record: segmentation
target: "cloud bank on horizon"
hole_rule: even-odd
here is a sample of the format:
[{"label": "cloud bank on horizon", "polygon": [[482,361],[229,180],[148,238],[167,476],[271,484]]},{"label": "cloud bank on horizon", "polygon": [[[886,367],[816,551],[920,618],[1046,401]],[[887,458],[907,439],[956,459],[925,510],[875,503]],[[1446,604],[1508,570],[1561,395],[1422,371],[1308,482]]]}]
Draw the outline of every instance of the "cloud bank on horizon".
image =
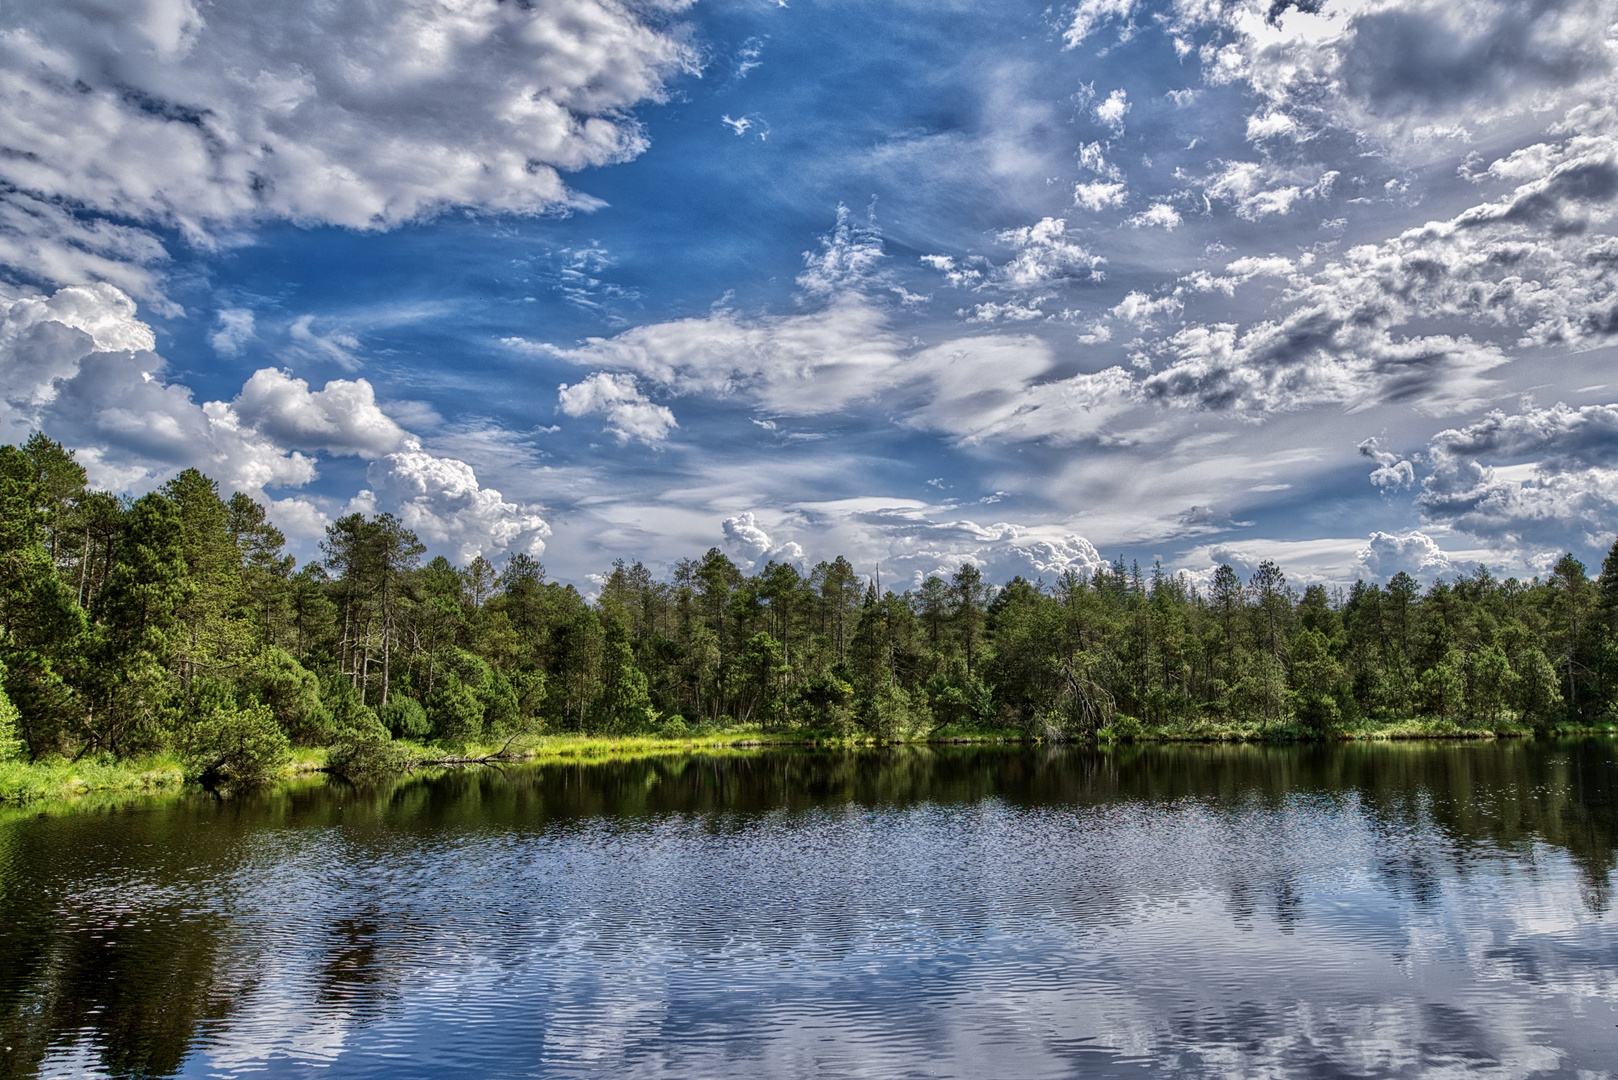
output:
[{"label": "cloud bank on horizon", "polygon": [[7,11],[0,23],[0,439],[42,430],[76,448],[98,485],[143,492],[188,465],[261,500],[305,556],[338,513],[389,510],[452,559],[542,552],[555,576],[580,582],[619,556],[661,566],[719,544],[746,566],[845,555],[902,583],[973,560],[998,579],[1086,570],[1117,554],[1196,574],[1275,559],[1298,581],[1544,570],[1564,549],[1595,561],[1618,533],[1618,80],[1618,0],[1085,0],[1067,5],[428,0],[402,3],[64,2]]}]

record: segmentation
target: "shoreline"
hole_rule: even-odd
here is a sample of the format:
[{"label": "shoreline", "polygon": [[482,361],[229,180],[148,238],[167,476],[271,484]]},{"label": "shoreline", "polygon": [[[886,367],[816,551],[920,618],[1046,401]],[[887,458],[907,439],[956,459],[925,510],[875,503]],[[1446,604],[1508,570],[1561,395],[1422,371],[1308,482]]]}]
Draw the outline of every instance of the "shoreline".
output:
[{"label": "shoreline", "polygon": [[[537,736],[525,743],[476,745],[453,752],[443,747],[400,741],[407,763],[398,776],[476,766],[525,765],[559,762],[589,763],[664,756],[754,752],[775,748],[827,750],[911,746],[1043,745],[1056,740],[1019,731],[938,732],[923,738],[842,737],[813,732],[769,732],[742,730],[668,738],[650,735],[600,736],[574,735]],[[158,756],[114,762],[88,761],[0,762],[0,811],[38,813],[104,809],[152,798],[174,797],[201,786],[187,779],[177,758]],[[1469,729],[1449,722],[1412,720],[1340,731],[1323,736],[1303,737],[1287,724],[1203,724],[1182,728],[1140,727],[1125,734],[1103,728],[1092,744],[1105,748],[1162,745],[1297,745],[1309,743],[1475,742],[1514,739],[1615,736],[1618,725],[1565,726],[1542,731],[1519,725]],[[330,773],[326,748],[297,748],[272,788]]]}]

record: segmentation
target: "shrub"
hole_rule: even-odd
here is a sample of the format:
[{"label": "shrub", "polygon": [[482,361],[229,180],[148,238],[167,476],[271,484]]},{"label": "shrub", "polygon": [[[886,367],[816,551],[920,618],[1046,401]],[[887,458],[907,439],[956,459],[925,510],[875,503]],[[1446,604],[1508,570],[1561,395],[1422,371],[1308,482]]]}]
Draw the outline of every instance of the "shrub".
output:
[{"label": "shrub", "polygon": [[323,701],[318,679],[287,652],[270,645],[255,657],[244,673],[242,683],[259,699],[270,707],[277,721],[292,740],[301,745],[318,745],[330,737],[331,713]]},{"label": "shrub", "polygon": [[427,737],[432,729],[426,710],[420,702],[405,694],[392,694],[385,705],[378,710],[378,718],[395,738],[405,738],[418,739]]},{"label": "shrub", "polygon": [[[388,731],[374,711],[362,703],[350,689],[347,693],[339,692],[331,706],[333,740],[328,753],[328,769],[350,780],[359,779],[397,771],[406,765],[405,755],[392,741]],[[346,684],[338,683],[333,686],[346,689]]]},{"label": "shrub", "polygon": [[0,761],[12,760],[22,756],[24,748],[20,735],[18,723],[20,714],[0,686]]},{"label": "shrub", "polygon": [[180,749],[186,775],[213,789],[259,784],[276,777],[289,756],[289,742],[269,707],[259,704],[243,708],[230,704],[214,704],[198,720],[183,728]]},{"label": "shrub", "polygon": [[426,700],[426,712],[434,738],[453,744],[466,745],[479,739],[483,734],[484,706],[455,674],[447,674],[439,678]]}]

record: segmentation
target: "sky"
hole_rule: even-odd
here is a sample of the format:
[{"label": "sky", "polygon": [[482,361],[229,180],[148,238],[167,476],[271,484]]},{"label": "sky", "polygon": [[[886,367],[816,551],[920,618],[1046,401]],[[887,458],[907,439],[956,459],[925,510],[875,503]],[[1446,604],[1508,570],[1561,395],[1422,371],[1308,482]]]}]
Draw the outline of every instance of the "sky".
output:
[{"label": "sky", "polygon": [[1491,572],[1528,577],[1570,551],[1595,569],[1618,532],[1618,79],[1618,1],[1599,0],[1079,0],[1078,4],[803,0],[212,0],[0,0],[0,440],[40,430],[76,449],[95,486],[140,495],[188,466],[261,501],[303,559],[341,514],[391,512],[452,561],[536,554],[554,578],[586,587],[620,557],[662,572],[717,545],[745,569],[845,556],[895,589],[973,561],[993,580],[1054,577],[1122,557],[1204,578],[1222,562],[1246,573],[1273,558],[1295,584]]}]

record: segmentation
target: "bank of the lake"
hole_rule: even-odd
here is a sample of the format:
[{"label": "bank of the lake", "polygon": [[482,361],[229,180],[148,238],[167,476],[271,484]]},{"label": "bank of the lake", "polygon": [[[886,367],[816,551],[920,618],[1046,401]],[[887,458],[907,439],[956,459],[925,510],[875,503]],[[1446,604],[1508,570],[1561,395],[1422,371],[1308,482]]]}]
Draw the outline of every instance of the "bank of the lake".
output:
[{"label": "bank of the lake", "polygon": [[[774,748],[801,747],[828,749],[888,746],[948,746],[1036,744],[1058,741],[1012,728],[972,728],[949,726],[920,738],[886,740],[816,731],[766,731],[755,728],[735,728],[676,736],[559,734],[459,746],[395,740],[395,773],[405,774],[457,768],[574,760],[595,762],[671,756],[746,754]],[[1516,724],[1469,727],[1442,719],[1422,718],[1356,726],[1321,735],[1308,733],[1289,720],[1267,723],[1219,721],[1173,725],[1144,725],[1130,720],[1102,729],[1094,741],[1101,747],[1165,744],[1273,744],[1366,741],[1429,741],[1618,736],[1618,725],[1561,726],[1553,730]],[[127,759],[104,757],[80,760],[0,761],[0,807],[61,810],[98,808],[179,794],[197,785],[180,760],[164,754]],[[276,786],[333,772],[325,747],[295,748],[270,785]]]}]

